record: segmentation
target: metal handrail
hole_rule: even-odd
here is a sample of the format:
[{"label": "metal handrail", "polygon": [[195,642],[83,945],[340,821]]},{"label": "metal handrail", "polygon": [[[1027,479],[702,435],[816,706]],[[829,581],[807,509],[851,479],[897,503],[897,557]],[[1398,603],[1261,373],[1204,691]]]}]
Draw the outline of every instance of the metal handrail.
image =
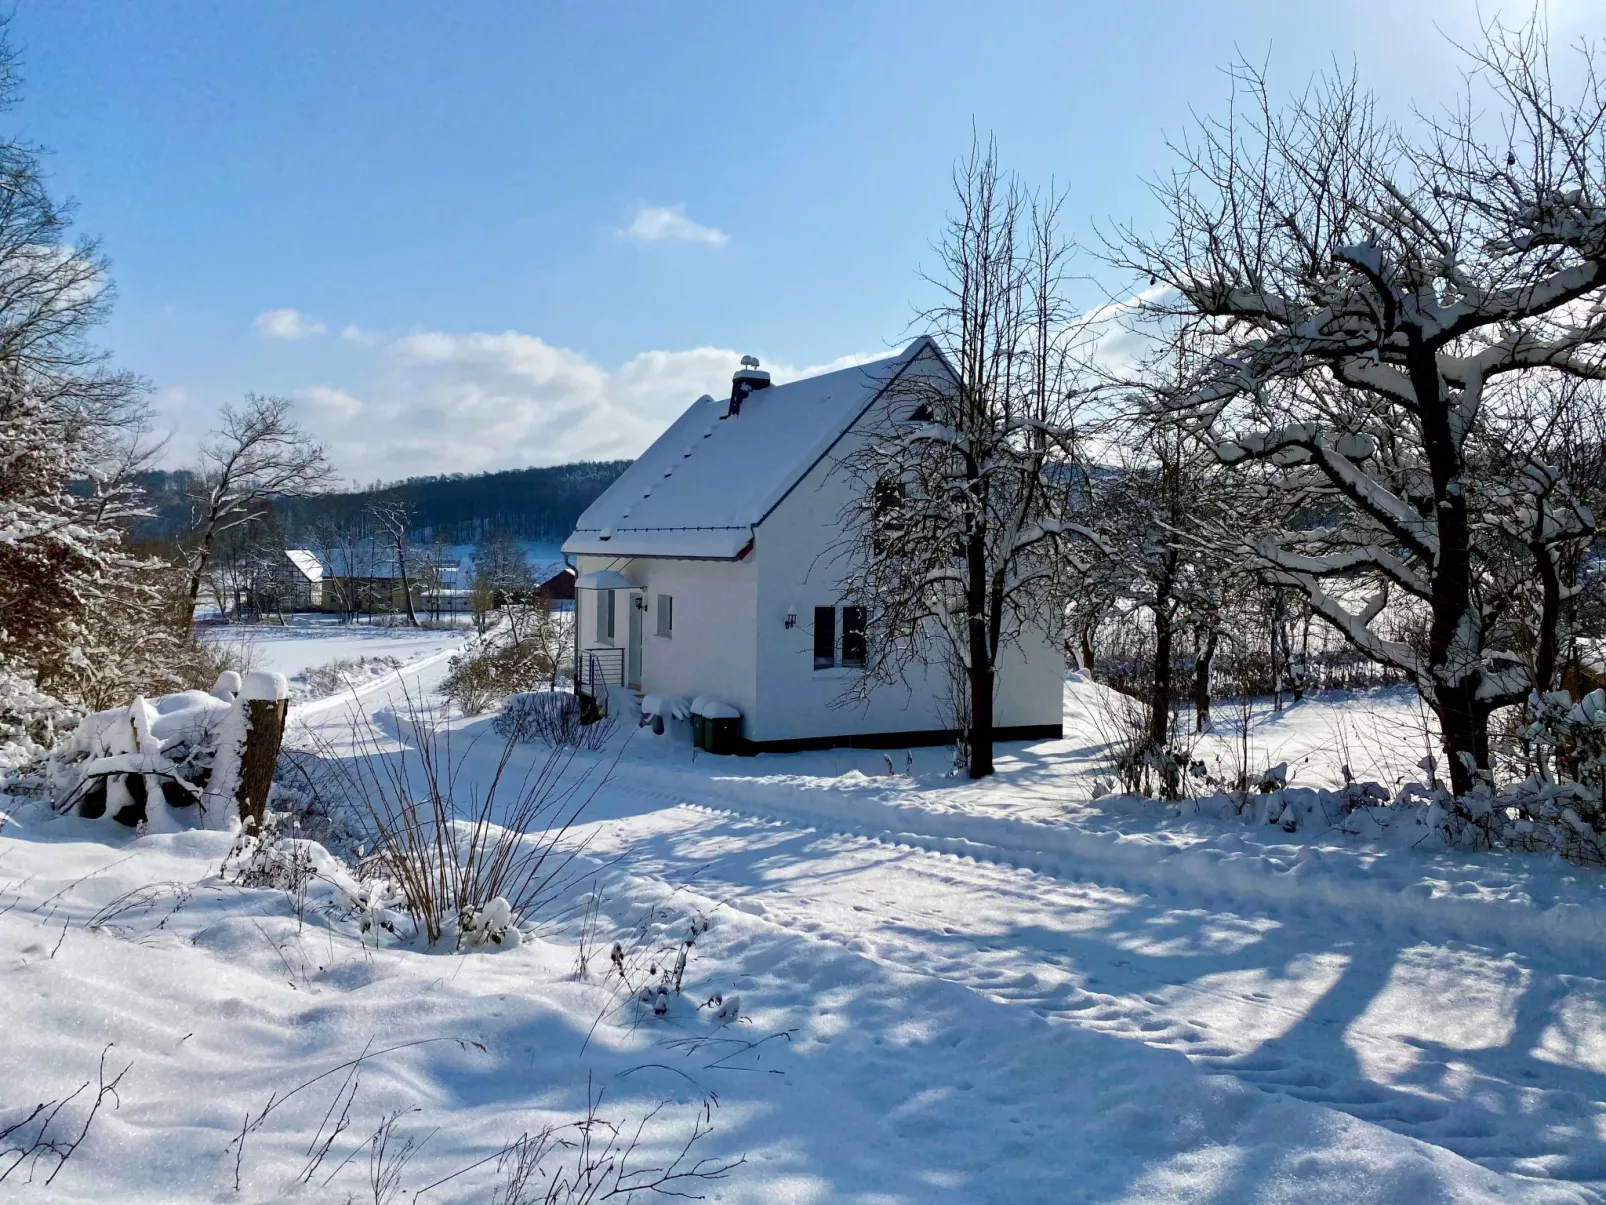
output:
[{"label": "metal handrail", "polygon": [[577,677],[582,690],[595,695],[597,686],[624,685],[624,649],[617,647],[585,649],[582,653],[583,662]]}]

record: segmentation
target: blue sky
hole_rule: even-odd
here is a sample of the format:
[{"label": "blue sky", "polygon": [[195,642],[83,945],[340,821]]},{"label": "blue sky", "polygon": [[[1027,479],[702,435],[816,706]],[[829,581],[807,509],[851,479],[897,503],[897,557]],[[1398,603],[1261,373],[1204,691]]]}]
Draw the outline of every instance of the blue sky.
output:
[{"label": "blue sky", "polygon": [[[20,0],[12,29],[27,87],[10,128],[49,147],[55,189],[78,199],[80,227],[104,240],[120,299],[104,338],[122,365],[150,377],[180,464],[220,403],[251,390],[292,395],[350,479],[500,468],[637,452],[696,394],[725,385],[737,355],[751,351],[782,375],[896,345],[922,295],[918,275],[948,204],[948,172],[977,124],[1029,180],[1063,184],[1077,238],[1095,246],[1095,225],[1153,216],[1142,181],[1171,162],[1163,138],[1186,129],[1190,109],[1219,111],[1226,87],[1218,69],[1239,54],[1270,58],[1274,81],[1291,91],[1332,62],[1355,66],[1391,109],[1450,101],[1462,63],[1439,31],[1467,39],[1477,20],[1471,0],[1338,0],[1318,5],[1233,2],[834,4],[294,3]],[[1587,0],[1549,0],[1555,40],[1606,32]],[[1084,253],[1084,304],[1126,288]]]}]

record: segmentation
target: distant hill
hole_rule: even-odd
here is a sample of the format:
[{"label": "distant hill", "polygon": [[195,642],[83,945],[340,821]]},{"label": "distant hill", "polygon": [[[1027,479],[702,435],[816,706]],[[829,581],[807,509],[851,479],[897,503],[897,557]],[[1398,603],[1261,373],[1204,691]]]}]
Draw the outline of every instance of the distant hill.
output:
[{"label": "distant hill", "polygon": [[415,478],[377,488],[284,501],[280,508],[287,534],[298,535],[322,519],[354,519],[375,502],[402,502],[410,509],[415,533],[422,539],[438,538],[452,544],[472,543],[490,531],[503,531],[530,541],[557,543],[569,536],[579,515],[624,471],[631,461],[593,461],[488,473]]},{"label": "distant hill", "polygon": [[[409,506],[417,539],[438,539],[451,544],[471,544],[490,531],[504,531],[528,541],[557,544],[568,536],[582,511],[612,483],[631,461],[591,461],[497,472],[414,478],[361,490],[334,492],[303,499],[284,499],[277,504],[278,519],[291,543],[305,538],[318,523],[328,520],[354,520],[376,502],[401,502]],[[158,471],[145,474],[140,481],[155,516],[136,525],[136,542],[159,543],[182,533],[189,520],[190,473],[182,471]]]}]

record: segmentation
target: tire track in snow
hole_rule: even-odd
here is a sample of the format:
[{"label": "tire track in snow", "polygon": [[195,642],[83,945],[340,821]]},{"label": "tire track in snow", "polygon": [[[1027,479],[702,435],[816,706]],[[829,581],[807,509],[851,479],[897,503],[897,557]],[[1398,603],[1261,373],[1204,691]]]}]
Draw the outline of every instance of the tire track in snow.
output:
[{"label": "tire track in snow", "polygon": [[[889,927],[874,906],[853,905],[851,910],[876,926],[855,933],[838,906],[787,892],[785,881],[760,893],[765,917],[797,933],[836,942],[895,969],[929,975],[966,987],[997,1003],[1031,1008],[1042,1017],[1182,1053],[1197,1064],[1273,1093],[1321,1103],[1449,1150],[1499,1171],[1534,1174],[1605,1188],[1606,1170],[1578,1151],[1577,1136],[1532,1126],[1521,1137],[1501,1130],[1479,1104],[1333,1071],[1322,1038],[1358,1051],[1362,1064],[1434,1066],[1410,1038],[1364,1023],[1364,1010],[1339,1029],[1328,1021],[1326,1033],[1286,1046],[1280,1039],[1307,1022],[1324,991],[1294,1007],[1264,993],[1232,992],[1192,982],[1180,998],[1172,998],[1183,983],[1146,970],[1140,954],[1080,968],[1076,957],[1035,948],[997,956],[996,937],[963,927],[963,917],[903,900]],[[1168,912],[1186,911],[1186,892],[1172,890],[1165,901],[1114,876],[1068,878],[1011,856],[991,857],[974,842],[943,841],[949,848],[935,848],[924,834],[855,831],[809,818],[766,815],[763,810],[691,803],[681,794],[614,781],[606,788],[665,803],[694,820],[687,833],[712,825],[735,826],[728,839],[767,826],[809,835],[837,849],[820,851],[819,861],[858,854],[862,863],[854,870],[873,878],[895,859],[898,870],[958,892],[1019,902],[1035,893],[1016,876],[1043,875],[1062,893],[1121,891],[1133,903]],[[1460,1096],[1502,1101],[1502,1121],[1575,1095],[1565,1088],[1548,1089],[1478,1072]],[[1296,960],[1312,946],[1331,945],[1331,929],[1313,941],[1309,914],[1268,922],[1266,941],[1281,952],[1265,961]],[[1244,1044],[1198,1016],[1206,1003],[1241,1019],[1247,1014],[1260,1018],[1245,1028],[1274,1036]],[[899,937],[902,929],[940,935],[947,944],[965,944],[966,957],[942,956],[917,936]],[[739,907],[755,898],[750,885],[738,878],[724,883]],[[1243,917],[1241,910],[1209,908],[1194,908],[1213,919]],[[720,856],[708,857],[708,870],[717,871]],[[1119,981],[1103,991],[1102,975]]]},{"label": "tire track in snow", "polygon": [[[952,938],[966,956],[937,956],[926,942],[843,939],[812,899],[788,895],[800,908],[790,917],[769,892],[765,915],[795,932],[838,942],[892,967],[943,978],[1002,1004],[1032,1007],[1046,1017],[1170,1049],[1264,1090],[1318,1102],[1450,1150],[1497,1170],[1573,1181],[1606,1199],[1606,1157],[1594,1132],[1606,1132],[1598,1080],[1550,1067],[1541,1078],[1559,1086],[1520,1083],[1453,1062],[1454,1051],[1420,1059],[1427,1047],[1404,1034],[1379,1032],[1359,1011],[1342,1030],[1320,1017],[1313,1043],[1311,1020],[1328,989],[1296,1008],[1261,992],[1225,992],[1189,983],[1186,1004],[1211,1000],[1263,1021],[1260,1028],[1278,1034],[1303,1031],[1303,1041],[1256,1040],[1247,1052],[1211,1041],[1208,1027],[1175,1015],[1178,981],[1144,973],[1141,955],[1090,968],[1127,983],[1107,992],[1093,973],[1071,985],[1077,960],[1028,952],[1034,965],[1022,974],[1017,951],[1001,975],[987,964],[991,938],[923,913],[910,931]],[[973,869],[962,875],[918,871],[961,892],[1019,901],[1023,891],[1001,880],[1018,873],[1042,874],[1062,889],[1124,893],[1157,909],[1232,917],[1277,913],[1283,936],[1272,942],[1293,958],[1332,945],[1333,919],[1351,930],[1362,916],[1361,946],[1377,939],[1389,947],[1467,937],[1484,949],[1555,946],[1580,962],[1580,944],[1606,950],[1606,908],[1591,916],[1576,904],[1541,910],[1522,902],[1434,896],[1417,883],[1347,882],[1316,864],[1309,874],[1280,870],[1266,858],[1209,847],[1183,850],[1158,839],[907,807],[847,792],[800,791],[796,784],[711,778],[672,767],[620,763],[602,789],[691,812],[701,823],[768,825],[856,848],[914,854],[909,864],[944,858]],[[1380,1083],[1362,1073],[1333,1072],[1331,1050],[1337,1045],[1415,1061],[1417,1071],[1460,1081],[1460,1099],[1446,1099],[1435,1083]],[[735,906],[754,900],[751,880],[728,883]],[[866,905],[863,913],[909,927],[909,919]],[[1480,1096],[1500,1115],[1494,1120],[1471,1099]],[[422,679],[418,663],[397,675]],[[1456,955],[1454,939],[1434,952]]]}]

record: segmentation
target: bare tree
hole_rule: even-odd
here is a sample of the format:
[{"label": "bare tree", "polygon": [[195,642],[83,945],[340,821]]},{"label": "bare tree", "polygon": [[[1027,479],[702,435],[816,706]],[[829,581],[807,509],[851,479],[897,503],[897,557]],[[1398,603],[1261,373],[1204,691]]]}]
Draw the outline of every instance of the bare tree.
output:
[{"label": "bare tree", "polygon": [[365,593],[376,569],[374,541],[366,526],[366,515],[360,512],[353,516],[329,518],[319,523],[314,532],[313,543],[328,574],[323,587],[324,606],[331,609],[337,605],[349,623],[362,611],[371,609],[374,601]]},{"label": "bare tree", "polygon": [[1170,225],[1157,239],[1126,231],[1110,255],[1163,287],[1146,309],[1167,331],[1186,330],[1193,349],[1191,378],[1165,401],[1224,461],[1286,492],[1296,521],[1235,534],[1240,551],[1369,656],[1408,675],[1439,719],[1453,790],[1463,794],[1489,766],[1488,717],[1495,708],[1523,699],[1532,685],[1528,668],[1509,647],[1512,609],[1487,571],[1480,541],[1498,529],[1492,512],[1520,505],[1568,518],[1533,529],[1541,545],[1575,542],[1588,516],[1531,476],[1505,476],[1491,445],[1492,416],[1538,372],[1588,378],[1606,375],[1606,92],[1586,47],[1582,87],[1570,100],[1555,95],[1543,30],[1490,27],[1474,56],[1467,100],[1455,114],[1401,128],[1384,121],[1353,80],[1329,80],[1277,112],[1260,71],[1240,66],[1233,106],[1226,120],[1202,122],[1174,174],[1156,186]]},{"label": "bare tree", "polygon": [[1080,329],[1061,292],[1071,248],[1058,232],[1060,197],[1030,193],[1000,170],[994,146],[977,146],[954,173],[958,206],[938,246],[940,270],[931,280],[942,300],[919,317],[945,352],[947,371],[902,373],[884,392],[894,421],[841,462],[857,486],[843,520],[844,598],[864,608],[867,631],[863,685],[899,678],[913,662],[934,657],[960,665],[969,690],[955,721],[968,735],[969,775],[980,778],[993,771],[994,697],[1000,652],[1017,643],[1024,625],[1043,624],[1046,638],[1059,643],[1065,545],[1091,532],[1073,518],[1077,491],[1086,481],[1074,471],[1076,354]]},{"label": "bare tree", "polygon": [[1228,481],[1222,469],[1173,424],[1141,417],[1120,427],[1122,438],[1111,443],[1124,449],[1119,467],[1110,474],[1101,500],[1099,529],[1109,553],[1090,567],[1087,580],[1101,584],[1118,609],[1137,608],[1146,613],[1153,640],[1152,666],[1148,682],[1149,719],[1147,740],[1151,754],[1160,755],[1169,743],[1173,709],[1182,693],[1175,679],[1183,656],[1181,644],[1191,632],[1195,642],[1193,696],[1198,731],[1208,724],[1212,662],[1221,634],[1224,585],[1238,567],[1223,554],[1214,533],[1224,521],[1241,522],[1255,503]]},{"label": "bare tree", "polygon": [[225,531],[257,521],[273,498],[307,495],[327,486],[334,475],[325,448],[293,421],[290,399],[249,393],[242,406],[224,405],[218,427],[202,450],[198,474],[197,520],[188,555],[190,617],[218,538]]},{"label": "bare tree", "polygon": [[382,533],[391,546],[396,574],[399,583],[408,624],[414,627],[419,626],[412,595],[412,582],[409,572],[408,556],[410,545],[409,536],[411,521],[409,508],[403,502],[375,502],[370,508],[377,531]]}]

